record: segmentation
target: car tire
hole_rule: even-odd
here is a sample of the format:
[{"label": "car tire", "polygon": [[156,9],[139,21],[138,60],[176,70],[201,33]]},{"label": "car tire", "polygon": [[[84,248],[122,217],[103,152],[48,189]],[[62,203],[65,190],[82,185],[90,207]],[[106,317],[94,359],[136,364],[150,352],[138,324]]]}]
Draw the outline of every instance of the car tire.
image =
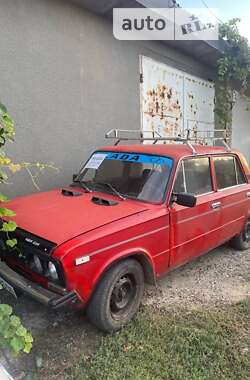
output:
[{"label": "car tire", "polygon": [[143,270],[139,262],[134,259],[127,259],[112,266],[104,275],[97,287],[91,299],[87,309],[87,314],[89,319],[96,327],[105,332],[111,332],[119,330],[133,318],[138,310],[143,296],[144,288],[144,275]]},{"label": "car tire", "polygon": [[244,251],[242,250],[246,250],[250,248],[250,219],[248,219],[241,233],[233,238],[230,242],[230,244],[234,249]]}]

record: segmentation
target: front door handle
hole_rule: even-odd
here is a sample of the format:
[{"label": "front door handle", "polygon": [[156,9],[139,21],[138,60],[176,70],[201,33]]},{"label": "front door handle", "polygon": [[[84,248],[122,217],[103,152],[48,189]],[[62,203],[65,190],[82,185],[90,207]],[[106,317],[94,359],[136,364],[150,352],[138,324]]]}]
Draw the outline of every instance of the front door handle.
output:
[{"label": "front door handle", "polygon": [[212,203],[211,206],[212,209],[217,209],[221,207],[221,202],[214,202],[216,203]]},{"label": "front door handle", "polygon": [[250,198],[250,192],[247,192],[246,195],[246,197]]}]

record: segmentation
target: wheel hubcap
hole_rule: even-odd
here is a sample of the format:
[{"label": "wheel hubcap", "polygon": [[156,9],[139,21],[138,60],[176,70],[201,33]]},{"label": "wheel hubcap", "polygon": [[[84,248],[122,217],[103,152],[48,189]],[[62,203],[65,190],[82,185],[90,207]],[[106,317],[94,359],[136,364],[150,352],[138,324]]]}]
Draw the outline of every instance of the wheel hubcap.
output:
[{"label": "wheel hubcap", "polygon": [[136,292],[136,288],[135,283],[133,277],[129,275],[125,275],[118,280],[115,285],[111,296],[111,303],[110,305],[113,316],[119,316],[127,310],[131,304],[134,298]]}]

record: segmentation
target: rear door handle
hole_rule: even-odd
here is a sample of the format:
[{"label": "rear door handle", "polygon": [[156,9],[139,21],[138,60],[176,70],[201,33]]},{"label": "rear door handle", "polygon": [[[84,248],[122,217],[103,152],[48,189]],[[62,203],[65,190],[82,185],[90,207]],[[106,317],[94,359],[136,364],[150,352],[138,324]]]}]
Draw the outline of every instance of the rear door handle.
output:
[{"label": "rear door handle", "polygon": [[217,209],[221,207],[221,202],[214,202],[216,203],[212,203],[211,206],[212,209]]},{"label": "rear door handle", "polygon": [[247,192],[246,195],[246,197],[250,198],[250,192]]}]

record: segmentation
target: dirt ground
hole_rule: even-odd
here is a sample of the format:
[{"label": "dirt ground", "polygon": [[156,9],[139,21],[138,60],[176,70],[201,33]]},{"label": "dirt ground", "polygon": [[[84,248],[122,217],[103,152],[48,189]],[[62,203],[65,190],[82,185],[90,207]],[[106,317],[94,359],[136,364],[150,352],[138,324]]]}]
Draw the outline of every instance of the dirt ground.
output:
[{"label": "dirt ground", "polygon": [[146,292],[145,303],[158,305],[161,307],[169,308],[178,305],[186,307],[211,307],[222,306],[226,304],[231,304],[242,300],[250,295],[250,250],[243,252],[236,251],[225,245],[170,273],[161,280],[160,280],[156,289],[152,287],[148,288]]},{"label": "dirt ground", "polygon": [[[22,317],[24,325],[32,331],[35,343],[31,354],[22,356],[15,360],[11,359],[9,366],[16,380],[29,380],[33,379],[54,380],[62,380],[67,378],[67,370],[84,355],[89,355],[95,348],[103,334],[90,325],[82,311],[67,310],[55,312],[49,311],[26,297],[21,297],[16,301],[3,291],[0,294],[0,301],[12,304],[16,314]],[[177,306],[192,308],[202,307],[209,308],[219,307],[237,302],[250,296],[250,251],[241,252],[235,251],[227,246],[223,246],[192,262],[170,273],[158,283],[157,287],[147,286],[143,303],[147,305],[154,305],[158,307],[163,307],[167,310]]]}]

